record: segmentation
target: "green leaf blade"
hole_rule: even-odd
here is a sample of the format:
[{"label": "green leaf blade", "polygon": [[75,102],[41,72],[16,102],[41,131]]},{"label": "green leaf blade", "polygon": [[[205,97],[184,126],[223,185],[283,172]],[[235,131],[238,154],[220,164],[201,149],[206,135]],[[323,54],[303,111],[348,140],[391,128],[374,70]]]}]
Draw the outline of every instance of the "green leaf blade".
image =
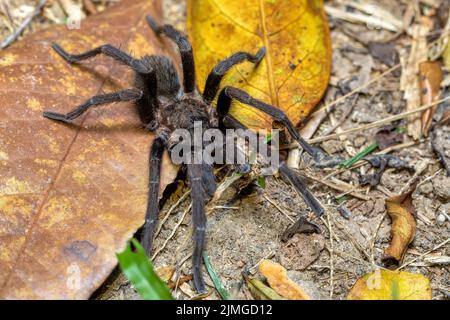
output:
[{"label": "green leaf blade", "polygon": [[[153,266],[146,255],[144,249],[136,239],[132,239],[124,251],[116,254],[119,261],[119,264],[122,270],[142,298],[148,300],[174,300],[169,290],[163,281],[158,276],[155,272]],[[136,249],[134,253],[131,248],[131,242]]]}]

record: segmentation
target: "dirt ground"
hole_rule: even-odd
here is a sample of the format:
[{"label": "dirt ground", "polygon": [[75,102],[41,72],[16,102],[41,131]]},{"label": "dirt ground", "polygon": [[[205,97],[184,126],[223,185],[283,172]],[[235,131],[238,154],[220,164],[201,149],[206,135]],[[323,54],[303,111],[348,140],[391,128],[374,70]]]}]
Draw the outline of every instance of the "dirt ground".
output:
[{"label": "dirt ground", "polygon": [[[317,179],[307,179],[309,187],[326,208],[326,215],[321,220],[315,217],[290,184],[279,177],[268,177],[266,189],[257,189],[245,196],[238,196],[240,181],[227,189],[208,216],[207,239],[207,252],[216,271],[235,299],[251,299],[251,295],[243,282],[242,271],[248,268],[254,273],[260,259],[269,258],[280,263],[289,270],[289,276],[300,284],[313,298],[330,299],[344,299],[357,279],[366,273],[383,267],[381,260],[385,248],[389,245],[391,224],[384,205],[385,199],[406,189],[416,177],[419,185],[413,195],[413,202],[416,209],[417,233],[404,258],[405,263],[414,260],[402,270],[420,273],[430,278],[434,299],[448,299],[450,295],[450,273],[448,262],[441,264],[436,257],[450,257],[450,244],[435,248],[450,238],[450,179],[433,151],[430,138],[425,138],[416,143],[390,153],[405,160],[419,171],[417,178],[412,171],[389,169],[383,174],[380,184],[373,188],[358,186],[359,175],[370,172],[370,166],[366,165],[328,177],[336,169],[316,169],[306,157],[301,157],[299,174]],[[375,57],[369,43],[393,41],[398,52],[405,53],[411,46],[411,38],[405,35],[395,38],[391,32],[331,18],[333,50],[333,66],[331,82],[324,101],[327,103],[356,88],[391,67],[397,62]],[[329,113],[317,131],[315,137],[320,136],[337,122],[342,122],[338,128],[345,130],[380,120],[406,110],[400,86],[400,72],[394,72],[371,85],[361,92],[355,102],[350,98]],[[166,200],[161,212],[161,217],[172,210],[155,243],[155,248],[165,247],[154,259],[155,266],[176,266],[178,275],[189,275],[192,244],[190,238],[190,215],[185,213],[190,201],[189,197],[176,203],[189,188],[181,183],[175,193]],[[330,153],[348,158],[370,145],[379,127],[323,142],[320,146]],[[140,299],[117,269],[92,298],[101,299]],[[322,234],[297,234],[285,243],[281,241],[281,234],[301,215],[320,226]],[[179,28],[185,28],[185,1],[165,0],[165,19]],[[348,195],[341,197],[342,203],[335,200],[343,192],[326,186],[323,181],[338,184],[344,182],[351,185],[368,200],[362,200]],[[402,19],[408,7],[407,1],[381,0],[376,3]],[[438,142],[446,155],[450,157],[450,129],[445,126],[437,130]],[[190,284],[184,283],[174,294],[178,299],[189,299],[195,295]],[[55,22],[41,16],[26,33],[31,32]],[[438,120],[450,106],[447,102],[440,106],[434,117]],[[3,39],[11,30],[0,20],[0,35]],[[353,113],[341,120],[349,103],[354,104]],[[350,213],[346,218],[336,209],[344,205]],[[408,135],[403,134],[403,144],[413,140]],[[396,127],[406,127],[406,120],[401,120]],[[227,171],[219,173],[219,181],[227,176]],[[206,299],[219,299],[218,295],[214,292]],[[16,0],[16,4],[33,2]],[[448,95],[449,88],[444,88],[444,95]],[[206,283],[213,287],[208,277]]]}]

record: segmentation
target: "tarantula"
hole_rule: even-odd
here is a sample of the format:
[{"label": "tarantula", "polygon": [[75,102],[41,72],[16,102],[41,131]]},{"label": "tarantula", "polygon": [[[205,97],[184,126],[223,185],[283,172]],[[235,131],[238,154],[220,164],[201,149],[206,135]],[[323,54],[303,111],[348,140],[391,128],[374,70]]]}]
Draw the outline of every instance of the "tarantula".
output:
[{"label": "tarantula", "polygon": [[[265,113],[284,125],[294,140],[298,142],[303,149],[315,159],[320,158],[321,153],[303,140],[287,116],[279,109],[254,98],[238,88],[226,87],[220,91],[216,108],[211,105],[218,92],[222,78],[233,66],[247,60],[257,65],[265,56],[265,48],[260,49],[255,55],[244,52],[238,52],[221,61],[213,68],[208,77],[202,95],[196,87],[194,61],[191,44],[185,36],[170,25],[159,26],[152,17],[147,17],[148,26],[158,35],[165,35],[177,44],[180,53],[183,72],[183,81],[182,86],[173,63],[167,56],[147,56],[137,59],[119,49],[107,44],[77,55],[68,53],[57,44],[53,44],[53,49],[68,62],[76,63],[103,53],[133,69],[135,73],[134,88],[95,96],[69,113],[63,114],[52,112],[44,112],[45,118],[66,122],[76,119],[91,107],[119,101],[134,101],[142,124],[156,136],[150,149],[148,202],[142,234],[141,241],[147,253],[151,252],[153,237],[158,217],[158,195],[160,180],[161,160],[164,149],[171,149],[177,142],[177,137],[173,137],[174,130],[181,128],[192,130],[195,121],[201,121],[204,128],[218,128],[222,130],[229,128],[245,128],[245,126],[228,113],[232,100],[239,101]],[[201,261],[205,243],[206,220],[205,209],[205,202],[217,190],[212,164],[201,164],[182,164],[186,169],[191,188],[193,235],[195,246],[192,259],[192,268],[195,289],[200,293],[205,292],[205,285],[201,271]],[[323,212],[323,208],[306,187],[300,178],[282,162],[279,168],[280,173],[292,183],[315,213],[320,216]]]}]

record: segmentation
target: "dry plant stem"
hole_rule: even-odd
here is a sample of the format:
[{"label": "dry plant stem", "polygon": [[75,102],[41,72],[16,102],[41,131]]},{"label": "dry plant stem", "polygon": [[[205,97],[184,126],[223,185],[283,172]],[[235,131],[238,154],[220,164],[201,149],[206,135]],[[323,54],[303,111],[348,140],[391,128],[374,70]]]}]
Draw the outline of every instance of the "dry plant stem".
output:
[{"label": "dry plant stem", "polygon": [[163,251],[170,240],[175,234],[178,229],[181,225],[187,214],[190,210],[192,206],[192,202],[186,209],[183,213],[180,219],[175,227],[172,231],[172,232],[167,239],[166,239],[161,247],[155,251],[156,252],[152,255],[151,260],[154,260],[157,256],[159,253]]},{"label": "dry plant stem", "polygon": [[413,176],[401,189],[398,193],[398,195],[400,195],[404,193],[408,190],[410,189],[411,185],[417,181],[422,174],[428,167],[431,163],[431,161],[430,160],[426,160],[417,165],[416,167],[416,171]]},{"label": "dry plant stem", "polygon": [[314,176],[307,174],[305,174],[306,177],[312,180],[323,184],[333,189],[343,192],[349,192],[348,194],[352,195],[354,197],[358,198],[367,202],[370,198],[360,193],[352,191],[351,189],[342,187],[336,184],[329,181],[325,181],[324,179],[314,177]]},{"label": "dry plant stem", "polygon": [[332,299],[334,291],[334,278],[333,280],[334,274],[334,243],[332,233],[333,233],[332,222],[331,224],[330,213],[326,215],[330,233],[330,239],[329,237],[330,243],[330,252],[329,250],[330,256],[330,299]]},{"label": "dry plant stem", "polygon": [[384,212],[380,220],[380,221],[377,226],[374,233],[371,248],[371,261],[375,266],[375,248],[377,236],[380,228],[383,222],[386,215]]},{"label": "dry plant stem", "polygon": [[396,269],[396,270],[400,270],[411,264],[434,251],[437,250],[448,243],[449,241],[450,243],[450,238],[448,238],[448,239],[442,242],[441,243],[430,250],[411,260],[405,263],[401,266]]},{"label": "dry plant stem", "polygon": [[31,22],[40,12],[47,2],[47,0],[41,0],[38,5],[32,13],[26,18],[24,20],[17,29],[0,44],[0,49],[4,49],[10,45],[18,38]]},{"label": "dry plant stem", "polygon": [[163,219],[161,221],[156,232],[154,237],[156,238],[159,234],[164,224],[168,219],[173,211],[185,200],[190,193],[190,189],[185,193],[184,193],[176,203],[170,207]]},{"label": "dry plant stem", "polygon": [[378,81],[384,77],[392,73],[401,67],[401,64],[398,64],[387,70],[378,76],[357,88],[345,95],[328,104],[323,107],[320,108],[314,112],[311,116],[324,110],[325,110],[329,111],[332,107],[344,101],[351,96],[352,96],[356,93],[357,93],[366,88],[372,84]]},{"label": "dry plant stem", "polygon": [[276,208],[289,220],[292,224],[295,223],[294,219],[291,218],[288,213],[281,208],[277,203],[272,200],[266,195],[264,193],[263,197]]},{"label": "dry plant stem", "polygon": [[[308,140],[307,142],[312,144],[325,141],[339,137],[339,136],[366,130],[379,127],[391,122],[397,121],[402,119],[410,115],[420,112],[424,111],[443,102],[450,100],[450,96],[445,98],[427,105],[419,107],[419,108],[386,118],[379,121],[374,122],[370,124],[365,125],[347,130],[334,134]],[[298,147],[298,144],[296,143],[290,146]]]}]

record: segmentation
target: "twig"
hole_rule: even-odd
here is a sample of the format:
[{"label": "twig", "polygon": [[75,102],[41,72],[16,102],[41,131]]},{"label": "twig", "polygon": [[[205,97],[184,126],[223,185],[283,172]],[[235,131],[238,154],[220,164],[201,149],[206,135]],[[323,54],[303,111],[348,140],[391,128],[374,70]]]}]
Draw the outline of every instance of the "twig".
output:
[{"label": "twig", "polygon": [[[369,124],[354,128],[343,131],[342,132],[329,135],[308,140],[311,144],[329,140],[334,139],[340,136],[365,130],[379,127],[391,122],[397,121],[406,117],[413,114],[424,111],[443,102],[450,100],[450,96],[442,99],[434,102],[430,104],[422,106],[416,109],[412,110],[380,120]],[[297,142],[292,146],[298,146]]]},{"label": "twig", "polygon": [[326,215],[329,227],[330,233],[330,251],[329,249],[330,257],[330,299],[332,299],[334,291],[334,278],[333,280],[334,274],[334,243],[332,234],[333,232],[332,225],[330,219],[330,215],[328,214]]},{"label": "twig", "polygon": [[175,234],[178,229],[181,225],[183,221],[190,209],[191,209],[192,203],[186,208],[187,209],[183,212],[182,216],[175,227],[172,231],[172,232],[167,239],[166,239],[161,247],[155,251],[156,252],[152,255],[151,260],[154,260],[159,253],[164,250],[166,246],[170,240]]},{"label": "twig", "polygon": [[175,204],[170,207],[163,219],[161,221],[156,232],[154,237],[156,238],[160,232],[164,224],[168,219],[173,211],[184,201],[189,194],[190,192],[190,188],[188,191],[181,196]]},{"label": "twig", "polygon": [[384,214],[383,214],[375,230],[372,241],[371,250],[371,260],[374,265],[375,263],[375,257],[374,259],[375,254],[375,250],[374,250],[376,243],[376,241],[379,230],[386,215]]},{"label": "twig", "polygon": [[286,216],[288,220],[292,223],[295,223],[294,219],[292,219],[286,211],[285,211],[276,203],[267,196],[264,193],[263,197],[274,206],[284,215]]},{"label": "twig", "polygon": [[0,45],[0,49],[4,49],[12,44],[22,33],[28,26],[31,22],[40,12],[47,2],[47,0],[41,0],[38,5],[30,15],[26,18],[24,20],[14,32],[3,41]]},{"label": "twig", "polygon": [[345,188],[333,183],[329,181],[325,181],[324,179],[317,178],[311,175],[307,174],[305,174],[306,177],[312,180],[323,184],[333,189],[343,192],[350,192],[347,194],[349,194],[354,197],[358,198],[367,202],[370,198],[360,193],[356,192],[353,191],[352,188]]},{"label": "twig", "polygon": [[450,242],[450,238],[448,238],[448,239],[444,241],[435,247],[428,251],[413,259],[405,263],[401,266],[396,269],[399,270],[400,270],[414,262],[418,260],[432,252],[440,248],[449,242]]}]

